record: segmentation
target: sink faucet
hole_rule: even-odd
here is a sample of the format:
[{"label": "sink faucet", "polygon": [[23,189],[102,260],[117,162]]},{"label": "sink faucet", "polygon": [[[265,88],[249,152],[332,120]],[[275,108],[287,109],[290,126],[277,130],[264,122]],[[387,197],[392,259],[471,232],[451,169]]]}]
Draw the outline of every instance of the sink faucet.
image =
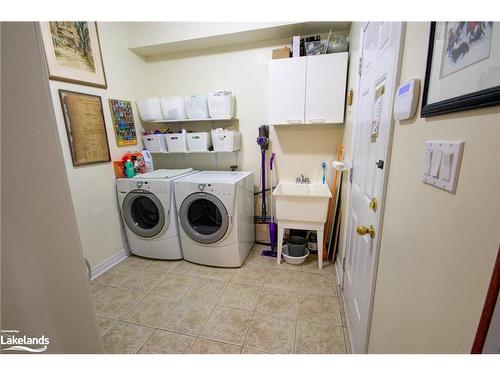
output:
[{"label": "sink faucet", "polygon": [[302,173],[300,176],[296,178],[296,183],[299,184],[309,184],[310,182],[309,178],[304,177],[304,176]]}]

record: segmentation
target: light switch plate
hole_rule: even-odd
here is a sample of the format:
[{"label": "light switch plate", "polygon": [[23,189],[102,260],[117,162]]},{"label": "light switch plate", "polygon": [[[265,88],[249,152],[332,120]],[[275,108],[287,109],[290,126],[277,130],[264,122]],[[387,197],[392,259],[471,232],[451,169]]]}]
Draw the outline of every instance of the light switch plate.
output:
[{"label": "light switch plate", "polygon": [[426,141],[425,146],[422,175],[423,182],[455,194],[456,190],[465,141]]}]

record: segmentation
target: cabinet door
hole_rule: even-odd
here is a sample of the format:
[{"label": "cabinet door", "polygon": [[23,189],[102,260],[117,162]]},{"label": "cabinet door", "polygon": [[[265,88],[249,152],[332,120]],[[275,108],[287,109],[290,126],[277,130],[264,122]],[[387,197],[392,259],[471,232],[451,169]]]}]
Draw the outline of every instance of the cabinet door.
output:
[{"label": "cabinet door", "polygon": [[306,92],[305,119],[305,123],[343,123],[344,117],[348,52],[307,57]]},{"label": "cabinet door", "polygon": [[306,66],[306,57],[300,57],[298,58],[289,58],[272,60],[269,62],[268,79],[268,120],[269,124],[297,124],[304,123]]}]

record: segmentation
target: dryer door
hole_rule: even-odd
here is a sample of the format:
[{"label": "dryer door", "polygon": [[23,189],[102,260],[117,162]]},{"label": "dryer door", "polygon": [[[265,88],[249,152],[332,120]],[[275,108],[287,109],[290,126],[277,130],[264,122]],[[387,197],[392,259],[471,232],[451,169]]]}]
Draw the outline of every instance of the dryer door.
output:
[{"label": "dryer door", "polygon": [[211,244],[216,242],[223,238],[227,231],[229,226],[229,219],[227,211],[223,203],[218,198],[211,194],[200,192],[191,195],[184,199],[179,210],[179,220],[186,234],[195,241],[205,244]]},{"label": "dryer door", "polygon": [[165,225],[165,213],[164,208],[159,199],[152,193],[141,190],[134,190],[126,195],[123,201],[122,207],[123,217],[126,224],[130,230],[139,236],[147,238],[156,236],[160,233]]}]

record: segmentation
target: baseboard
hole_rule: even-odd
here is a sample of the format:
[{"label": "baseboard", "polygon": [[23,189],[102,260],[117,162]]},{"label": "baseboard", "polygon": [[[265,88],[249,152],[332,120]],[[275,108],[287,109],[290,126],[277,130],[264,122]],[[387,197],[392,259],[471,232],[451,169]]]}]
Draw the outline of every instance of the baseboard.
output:
[{"label": "baseboard", "polygon": [[91,273],[91,280],[93,280],[100,275],[106,271],[122,261],[129,256],[125,249],[122,249],[96,266],[92,268]]}]

